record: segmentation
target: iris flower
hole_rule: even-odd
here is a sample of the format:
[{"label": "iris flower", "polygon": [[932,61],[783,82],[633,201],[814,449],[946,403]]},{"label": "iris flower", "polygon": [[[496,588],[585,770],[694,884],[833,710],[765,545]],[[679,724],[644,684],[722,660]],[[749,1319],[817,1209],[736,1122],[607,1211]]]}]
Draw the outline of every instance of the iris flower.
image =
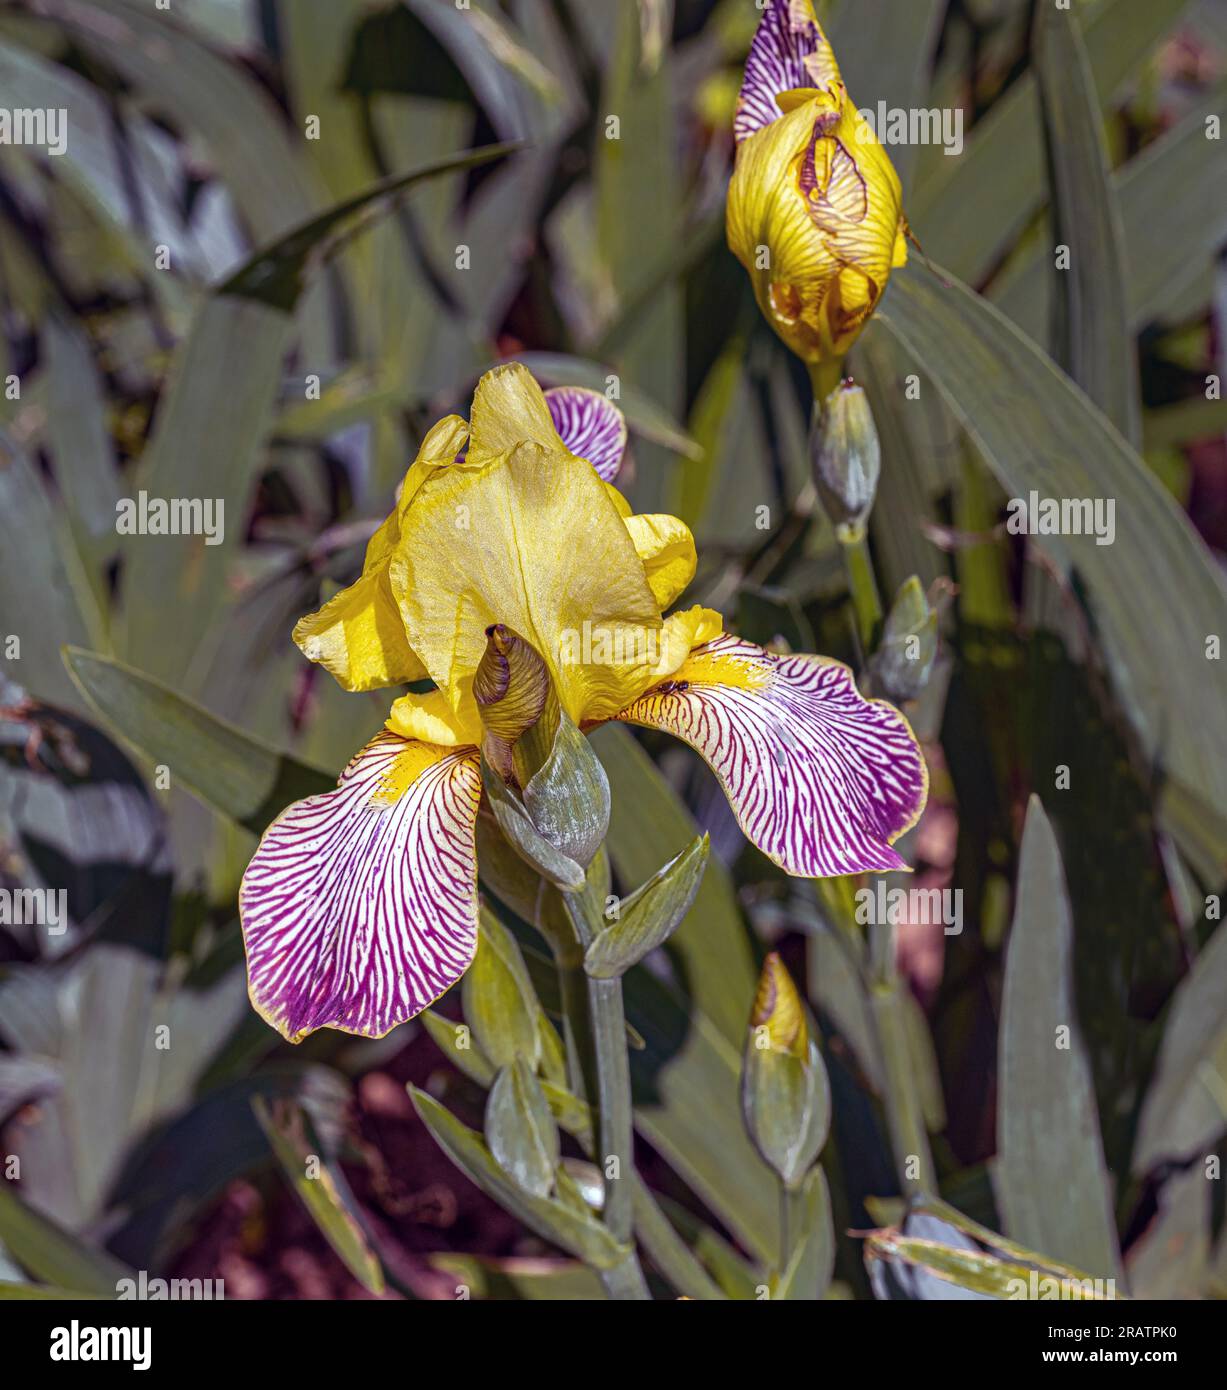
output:
[{"label": "iris flower", "polygon": [[291,1042],[325,1026],[376,1038],[423,1010],[460,978],[475,956],[478,911],[476,821],[482,797],[480,765],[483,725],[473,686],[493,630],[513,632],[540,654],[560,709],[583,731],[612,719],[668,731],[697,749],[717,775],[745,834],[791,875],[826,876],[905,867],[891,843],[918,818],[928,787],[924,763],[906,720],[889,704],[862,699],[846,666],[818,656],[774,654],[724,631],[720,614],[699,605],[668,613],[693,576],[697,557],[689,528],[671,515],[635,515],[612,482],[623,457],[627,430],[618,408],[600,394],[567,386],[544,392],[523,365],[509,364],[487,373],[477,385],[468,422],[451,415],[431,428],[402,484],[395,510],[369,542],[361,577],[296,626],[295,642],[351,692],[430,680],[434,688],[395,699],[385,727],[350,761],[336,789],[293,804],[268,828],[246,872],[239,895],[252,1003]]},{"label": "iris flower", "polygon": [[887,154],[847,93],[832,47],[815,19],[810,0],[771,0],[761,20],[747,60],[734,123],[736,159],[727,202],[728,246],[750,273],[759,307],[783,341],[810,365],[843,358],[884,292],[892,269],[905,263],[907,226],[902,213],[901,183]]}]

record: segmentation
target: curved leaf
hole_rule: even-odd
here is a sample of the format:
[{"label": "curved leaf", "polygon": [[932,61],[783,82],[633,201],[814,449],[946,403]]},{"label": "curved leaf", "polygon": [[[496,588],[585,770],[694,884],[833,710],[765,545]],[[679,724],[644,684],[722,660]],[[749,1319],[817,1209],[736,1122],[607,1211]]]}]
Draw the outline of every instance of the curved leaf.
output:
[{"label": "curved leaf", "polygon": [[1188,519],[1143,462],[1083,393],[997,309],[959,283],[943,285],[933,274],[918,272],[895,276],[877,321],[900,341],[937,388],[1005,489],[1014,497],[1097,498],[1115,503],[1115,544],[1100,546],[1094,536],[1037,535],[1032,540],[1064,577],[1084,591],[1119,693],[1150,755],[1179,784],[1220,817],[1227,816],[1227,762],[1205,756],[1206,747],[1227,747],[1227,708],[1206,659],[1206,637],[1227,632],[1227,584]]},{"label": "curved leaf", "polygon": [[1111,180],[1098,100],[1077,13],[1042,5],[1037,12],[1033,45],[1045,131],[1045,141],[1052,194],[1052,220],[1055,242],[1070,247],[1069,271],[1057,270],[1060,323],[1056,355],[1073,378],[1135,447],[1141,437],[1136,358],[1129,328],[1123,227]]},{"label": "curved leaf", "polygon": [[332,789],[335,779],[286,755],[279,754],[150,677],[101,654],[70,647],[64,650],[64,662],[89,703],[139,752],[170,770],[171,779],[257,835],[289,802]]},{"label": "curved leaf", "polygon": [[132,1273],[124,1265],[102,1250],[93,1249],[20,1200],[15,1194],[0,1187],[0,1240],[15,1260],[32,1276],[66,1288],[77,1290],[82,1295],[115,1298],[117,1294],[117,1282]]},{"label": "curved leaf", "polygon": [[1020,854],[1016,908],[1007,949],[999,1051],[998,1164],[995,1184],[1006,1227],[1013,1239],[1104,1277],[1121,1277],[1120,1258],[1091,1070],[1077,1025],[1072,972],[1073,923],[1057,841],[1039,799],[1031,797]]},{"label": "curved leaf", "polygon": [[591,976],[604,979],[618,978],[668,938],[689,910],[698,890],[709,855],[710,839],[705,833],[668,862],[650,879],[621,903],[619,916],[596,936],[585,953],[584,969]]},{"label": "curved leaf", "polygon": [[276,1101],[272,1108],[263,1096],[254,1096],[251,1105],[275,1155],[295,1191],[322,1234],[356,1279],[374,1295],[384,1292],[384,1273],[355,1209],[354,1199],[342,1174],[320,1154],[321,1145],[313,1133],[306,1112],[288,1100]]}]

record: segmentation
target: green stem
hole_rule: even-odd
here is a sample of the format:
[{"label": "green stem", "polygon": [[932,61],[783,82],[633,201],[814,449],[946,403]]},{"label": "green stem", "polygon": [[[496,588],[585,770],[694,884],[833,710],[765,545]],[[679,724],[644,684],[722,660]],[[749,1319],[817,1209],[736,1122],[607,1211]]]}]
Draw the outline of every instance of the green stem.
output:
[{"label": "green stem", "polygon": [[863,528],[853,531],[840,528],[838,534],[848,574],[850,590],[863,656],[867,657],[872,652],[877,629],[883,618],[883,611],[866,534]]},{"label": "green stem", "polygon": [[607,1295],[611,1300],[622,1301],[649,1301],[650,1297],[637,1256],[632,1252],[621,1264],[609,1270],[600,1271],[600,1279]]},{"label": "green stem", "polygon": [[[571,949],[559,948],[562,1000],[569,1034],[584,1041],[578,1052],[587,1069],[583,1086],[590,1105],[596,1112],[596,1160],[604,1175],[604,1220],[614,1238],[632,1245],[634,1228],[633,1125],[626,1031],[620,980],[587,979],[584,991],[575,975],[575,961],[582,977],[582,956],[600,924],[589,921],[582,895],[562,895],[573,931]],[[650,1297],[636,1255],[632,1252],[622,1266],[601,1275],[611,1299],[646,1299]],[[611,1166],[618,1176],[610,1177]]]},{"label": "green stem", "polygon": [[[575,934],[549,933],[559,978],[568,1071],[568,1090],[586,1104],[585,1124],[568,1128],[591,1159],[596,1155],[597,1137],[590,1122],[592,1107],[587,1105],[587,1087],[596,1092],[597,1067],[588,1007],[588,978],[583,969],[581,948]],[[724,1300],[726,1296],[670,1222],[650,1190],[633,1170],[630,1175],[635,1233],[657,1268],[679,1293],[704,1301]],[[632,1287],[621,1267],[610,1273],[605,1283],[608,1290]],[[623,1295],[611,1292],[612,1298]]]},{"label": "green stem", "polygon": [[556,964],[559,981],[566,1055],[568,1087],[573,1094],[595,1106],[596,1061],[588,1005],[588,978],[583,968],[581,954],[577,962],[556,953]]},{"label": "green stem", "polygon": [[787,1270],[791,1256],[790,1215],[790,1195],[786,1185],[781,1179],[778,1184],[779,1192],[779,1270],[781,1275]]},{"label": "green stem", "polygon": [[[620,1239],[630,1240],[633,1228],[633,1193],[629,1177],[633,1169],[633,1122],[630,1092],[630,1076],[621,985],[620,980],[592,980],[589,984],[589,996],[594,1028],[597,1063],[598,1151],[602,1168],[606,1171],[605,1190],[605,1219],[613,1234]],[[608,1177],[611,1165],[618,1174],[616,1178]]]},{"label": "green stem", "polygon": [[839,385],[843,377],[843,358],[837,359],[824,359],[817,363],[808,364],[808,368],[814,397],[815,407],[820,410],[829,396]]}]

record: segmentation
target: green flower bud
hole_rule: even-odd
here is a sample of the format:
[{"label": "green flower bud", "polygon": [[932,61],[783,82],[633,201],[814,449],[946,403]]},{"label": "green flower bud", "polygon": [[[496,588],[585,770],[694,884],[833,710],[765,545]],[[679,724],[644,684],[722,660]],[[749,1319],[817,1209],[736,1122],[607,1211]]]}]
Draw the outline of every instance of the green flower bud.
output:
[{"label": "green flower bud", "polygon": [[900,587],[886,620],[881,642],[869,664],[875,683],[889,699],[900,702],[917,698],[923,691],[930,677],[938,648],[938,613],[931,607],[917,577],[913,576]]},{"label": "green flower bud", "polygon": [[790,1189],[798,1184],[815,1161],[828,1133],[830,1114],[829,1082],[818,1049],[810,1038],[803,1003],[778,954],[773,952],[766,957],[753,1007],[743,1063],[742,1088],[743,1113],[748,1132],[763,1159]]},{"label": "green flower bud", "polygon": [[879,439],[865,392],[846,377],[815,413],[810,439],[810,453],[813,478],[824,509],[837,529],[850,537],[861,534],[875,498],[881,467]]}]

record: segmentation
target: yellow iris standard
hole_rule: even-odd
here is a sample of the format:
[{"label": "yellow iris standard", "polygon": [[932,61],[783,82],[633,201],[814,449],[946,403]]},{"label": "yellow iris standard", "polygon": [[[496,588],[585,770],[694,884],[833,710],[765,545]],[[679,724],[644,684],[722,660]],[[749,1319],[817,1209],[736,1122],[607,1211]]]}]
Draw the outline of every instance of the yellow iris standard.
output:
[{"label": "yellow iris standard", "polygon": [[576,724],[611,718],[657,680],[679,667],[696,641],[720,635],[720,618],[710,610],[692,610],[663,621],[661,614],[691,581],[697,563],[693,539],[685,524],[668,515],[633,515],[621,494],[568,449],[554,427],[543,391],[524,367],[510,363],[483,376],[473,400],[471,427],[451,416],[432,429],[405,479],[395,512],[372,538],[361,578],[295,628],[295,640],[309,658],[323,663],[347,690],[367,690],[429,676],[439,689],[397,701],[388,727],[404,736],[443,745],[480,743],[481,725],[471,687],[492,625],[502,623],[529,641],[548,666],[561,706]]}]

